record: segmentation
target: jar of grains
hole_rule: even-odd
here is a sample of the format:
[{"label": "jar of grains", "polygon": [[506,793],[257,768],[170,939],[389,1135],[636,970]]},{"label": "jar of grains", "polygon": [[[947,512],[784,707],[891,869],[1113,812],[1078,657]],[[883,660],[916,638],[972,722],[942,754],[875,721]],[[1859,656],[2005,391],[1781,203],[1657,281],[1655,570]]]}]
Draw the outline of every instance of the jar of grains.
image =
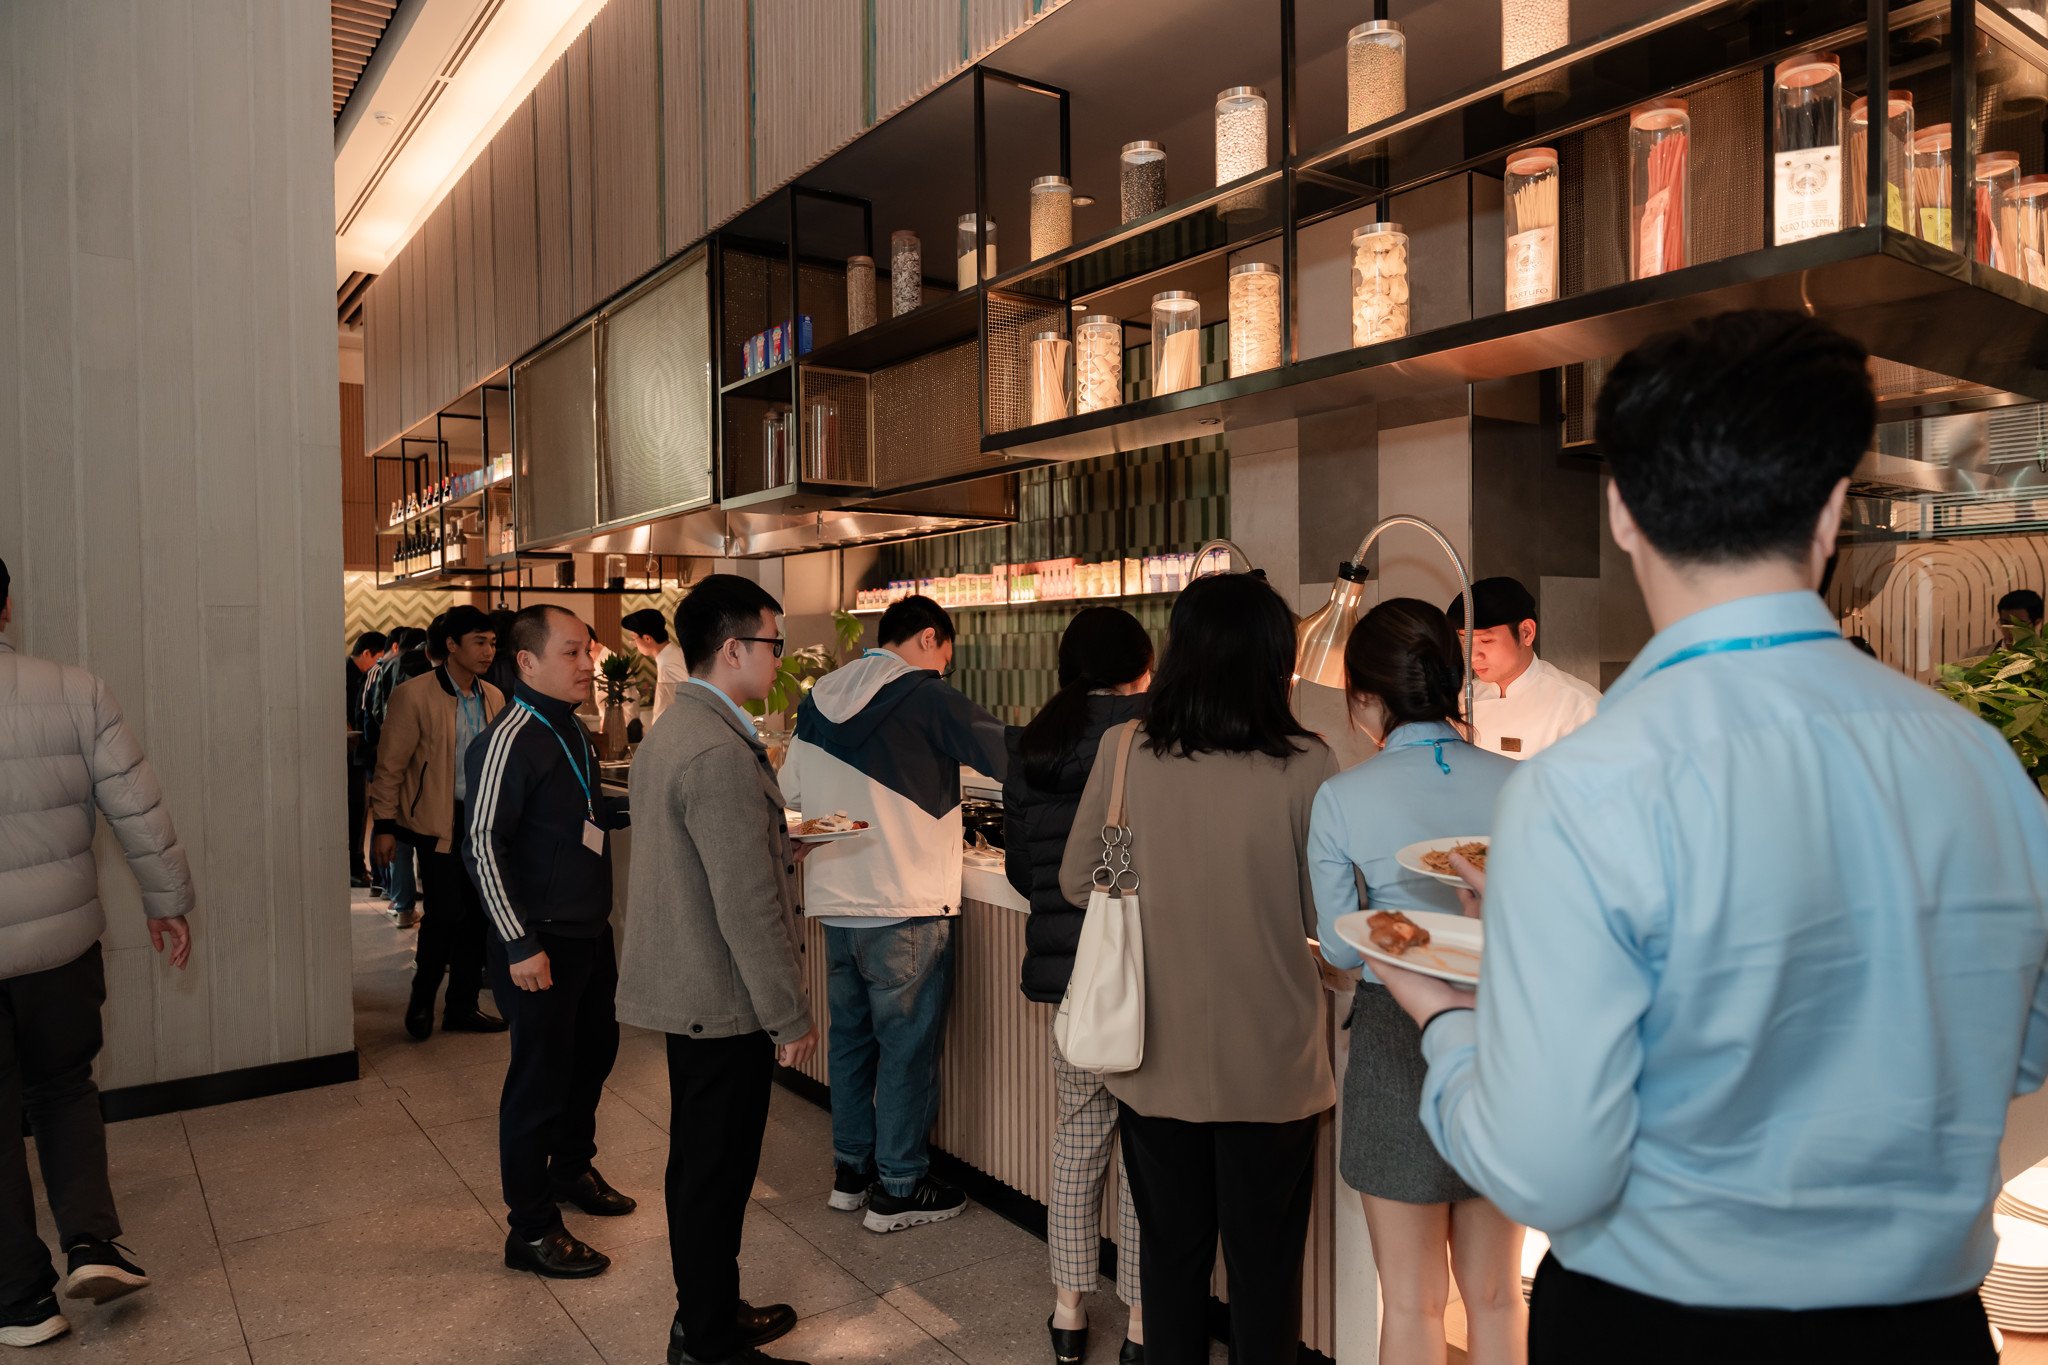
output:
[{"label": "jar of grains", "polygon": [[957,219],[956,244],[957,287],[962,290],[973,288],[977,285],[976,240],[980,239],[982,250],[981,279],[993,278],[996,273],[996,225],[991,218],[977,230],[978,216],[969,212]]},{"label": "jar of grains", "polygon": [[922,304],[921,244],[917,234],[908,230],[896,230],[891,235],[890,275],[892,296],[892,316],[899,317],[915,311]]},{"label": "jar of grains", "polygon": [[1166,203],[1166,155],[1161,143],[1141,140],[1128,143],[1122,148],[1120,162],[1121,224],[1158,212]]},{"label": "jar of grains", "polygon": [[1072,244],[1073,220],[1073,192],[1070,182],[1065,177],[1054,175],[1033,179],[1030,188],[1030,257],[1035,260],[1064,249]]},{"label": "jar of grains", "polygon": [[1352,238],[1352,346],[1362,346],[1408,335],[1410,322],[1409,239],[1398,222],[1368,223],[1354,231]]},{"label": "jar of grains", "polygon": [[1406,41],[1399,23],[1388,20],[1373,20],[1352,28],[1347,43],[1348,131],[1355,132],[1394,117],[1406,107],[1405,75]]},{"label": "jar of grains", "polygon": [[[1217,97],[1215,109],[1216,141],[1216,185],[1221,186],[1264,169],[1268,162],[1268,102],[1260,90],[1249,85],[1226,88]],[[1225,218],[1255,217],[1264,210],[1267,200],[1262,187],[1230,196],[1218,205],[1218,213]]]},{"label": "jar of grains", "polygon": [[1123,338],[1121,321],[1111,314],[1092,314],[1081,317],[1075,327],[1075,385],[1078,412],[1085,413],[1104,410],[1123,403]]},{"label": "jar of grains", "polygon": [[1281,296],[1279,267],[1267,262],[1248,262],[1231,268],[1228,279],[1228,304],[1229,374],[1233,377],[1274,368],[1281,363]]},{"label": "jar of grains", "polygon": [[847,329],[849,334],[874,326],[876,319],[875,268],[873,259],[865,254],[848,258],[846,281],[847,292],[846,300]]}]

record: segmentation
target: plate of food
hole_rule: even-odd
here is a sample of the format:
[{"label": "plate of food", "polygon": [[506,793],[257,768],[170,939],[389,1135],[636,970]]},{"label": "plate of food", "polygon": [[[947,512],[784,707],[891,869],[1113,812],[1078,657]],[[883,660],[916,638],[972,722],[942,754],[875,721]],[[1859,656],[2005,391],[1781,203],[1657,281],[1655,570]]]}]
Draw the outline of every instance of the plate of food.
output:
[{"label": "plate of food", "polygon": [[836,811],[830,815],[789,821],[790,838],[803,842],[819,843],[848,839],[864,834],[870,828],[866,821],[853,819],[845,811]]},{"label": "plate of food", "polygon": [[1488,837],[1474,835],[1449,837],[1422,841],[1405,846],[1396,852],[1396,862],[1406,870],[1458,888],[1467,887],[1463,878],[1452,868],[1450,857],[1453,852],[1463,856],[1481,872],[1485,871],[1489,845]]},{"label": "plate of food", "polygon": [[1483,927],[1480,920],[1452,914],[1417,910],[1364,910],[1338,917],[1335,927],[1339,936],[1370,960],[1409,969],[1459,985],[1476,987],[1483,944]]}]

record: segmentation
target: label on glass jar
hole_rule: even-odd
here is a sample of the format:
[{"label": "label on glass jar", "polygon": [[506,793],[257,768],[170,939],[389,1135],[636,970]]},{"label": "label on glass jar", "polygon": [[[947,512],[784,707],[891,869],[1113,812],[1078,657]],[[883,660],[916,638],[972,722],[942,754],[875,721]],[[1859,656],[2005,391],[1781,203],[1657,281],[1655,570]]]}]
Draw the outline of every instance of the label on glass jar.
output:
[{"label": "label on glass jar", "polygon": [[1902,195],[1898,185],[1887,183],[1886,189],[1887,197],[1887,223],[1893,230],[1905,230],[1905,215]]},{"label": "label on glass jar", "polygon": [[1556,228],[1545,226],[1514,234],[1508,238],[1506,254],[1506,308],[1515,309],[1554,300],[1556,296]]},{"label": "label on glass jar", "polygon": [[1842,227],[1842,199],[1839,146],[1832,145],[1777,153],[1774,196],[1775,243],[1784,244],[1836,232]]}]

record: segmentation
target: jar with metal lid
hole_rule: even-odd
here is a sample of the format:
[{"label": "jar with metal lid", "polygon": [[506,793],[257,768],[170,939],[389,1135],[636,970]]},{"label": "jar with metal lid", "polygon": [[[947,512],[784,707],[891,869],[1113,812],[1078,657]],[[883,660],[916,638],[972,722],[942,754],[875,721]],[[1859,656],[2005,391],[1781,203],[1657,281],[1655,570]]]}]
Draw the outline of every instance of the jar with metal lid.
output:
[{"label": "jar with metal lid", "polygon": [[1248,262],[1232,267],[1228,275],[1228,324],[1229,374],[1234,377],[1274,368],[1281,364],[1281,280],[1278,266],[1265,262]]},{"label": "jar with metal lid", "polygon": [[[1914,139],[1914,100],[1909,90],[1888,91],[1884,148],[1886,224],[1895,230],[1912,231],[1915,220],[1911,152]],[[1869,99],[1860,97],[1851,105],[1845,164],[1847,222],[1860,227],[1868,221],[1869,190],[1868,179]]]},{"label": "jar with metal lid", "polygon": [[[996,225],[991,218],[977,233],[978,215],[970,213],[959,216],[957,221],[956,242],[957,287],[962,290],[975,287],[979,279],[992,278],[996,273]],[[976,251],[977,239],[981,245],[981,268],[977,278]]]},{"label": "jar with metal lid", "polygon": [[1780,245],[1837,232],[1843,225],[1842,126],[1842,82],[1839,57],[1832,53],[1808,51],[1778,62],[1773,79],[1774,178],[1773,201],[1773,242]]},{"label": "jar with metal lid", "polygon": [[2018,276],[2016,219],[2009,195],[2020,182],[2020,156],[2011,151],[1989,151],[1978,156],[1974,168],[1974,180],[1976,225],[1975,250],[1977,259],[2007,274]]},{"label": "jar with metal lid", "polygon": [[1119,166],[1121,224],[1161,211],[1166,203],[1166,154],[1161,144],[1155,141],[1141,140],[1125,144],[1121,151]]},{"label": "jar with metal lid", "polygon": [[1347,131],[1355,132],[1395,117],[1406,107],[1405,71],[1406,61],[1406,39],[1399,23],[1389,20],[1373,20],[1355,26],[1347,38]]},{"label": "jar with metal lid", "polygon": [[1503,182],[1505,202],[1505,307],[1511,310],[1556,300],[1560,293],[1559,248],[1560,171],[1557,152],[1548,146],[1520,150],[1508,158]]},{"label": "jar with metal lid", "polygon": [[[1220,186],[1263,170],[1268,163],[1268,102],[1260,89],[1250,86],[1236,86],[1220,91],[1215,104],[1216,149],[1216,184]],[[1227,218],[1255,216],[1265,210],[1266,198],[1263,187],[1227,197],[1218,207],[1218,214]]]},{"label": "jar with metal lid", "polygon": [[1668,98],[1650,101],[1631,110],[1629,136],[1631,155],[1630,263],[1632,279],[1644,279],[1689,265],[1689,148],[1691,132],[1688,104],[1682,99]]},{"label": "jar with metal lid", "polygon": [[1030,391],[1030,422],[1034,424],[1059,420],[1073,415],[1072,398],[1068,377],[1071,344],[1060,331],[1045,331],[1034,334],[1027,343],[1028,379]]},{"label": "jar with metal lid", "polygon": [[1030,188],[1030,221],[1029,226],[1031,259],[1035,260],[1071,246],[1073,238],[1073,193],[1071,184],[1064,176],[1052,175],[1033,179]]},{"label": "jar with metal lid", "polygon": [[2048,289],[2048,173],[2024,176],[2008,193],[2008,201],[2013,211],[2015,253],[2018,267],[2014,274],[2036,288]]},{"label": "jar with metal lid", "polygon": [[1087,413],[1119,406],[1123,401],[1123,330],[1121,321],[1112,314],[1091,314],[1080,318],[1075,327],[1075,387],[1078,412]]},{"label": "jar with metal lid", "polygon": [[1410,322],[1409,239],[1398,222],[1365,224],[1352,233],[1352,346],[1363,346],[1408,335]]},{"label": "jar with metal lid", "polygon": [[848,258],[846,281],[846,303],[847,331],[851,334],[873,326],[876,320],[875,265],[871,256],[858,255]]},{"label": "jar with metal lid", "polygon": [[1912,155],[1914,200],[1918,216],[1918,235],[1931,244],[1953,250],[1953,164],[1954,152],[1951,125],[1944,123],[1922,128],[1915,136]]},{"label": "jar with metal lid", "polygon": [[1201,381],[1201,317],[1198,297],[1193,292],[1176,290],[1155,294],[1152,303],[1152,391],[1155,396],[1172,393],[1199,385]]},{"label": "jar with metal lid", "polygon": [[[2039,60],[2040,53],[2012,51],[2015,68],[1998,88],[2000,113],[2007,116],[2039,116],[2048,106],[2048,66]],[[2005,8],[2010,18],[2026,28],[2043,43],[2048,43],[2048,0],[2007,0]]]},{"label": "jar with metal lid", "polygon": [[899,317],[915,311],[922,303],[921,243],[915,232],[898,229],[891,234],[891,266],[892,316]]}]

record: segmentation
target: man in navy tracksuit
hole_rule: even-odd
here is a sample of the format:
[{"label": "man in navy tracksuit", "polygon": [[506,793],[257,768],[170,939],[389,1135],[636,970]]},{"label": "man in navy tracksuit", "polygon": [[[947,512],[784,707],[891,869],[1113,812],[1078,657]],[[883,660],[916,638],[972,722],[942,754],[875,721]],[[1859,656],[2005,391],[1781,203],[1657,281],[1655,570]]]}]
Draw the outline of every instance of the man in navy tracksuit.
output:
[{"label": "man in navy tracksuit", "polygon": [[602,796],[594,751],[575,710],[591,694],[590,632],[572,612],[537,605],[514,616],[508,641],[521,673],[512,701],[465,755],[470,825],[464,856],[489,920],[488,963],[494,998],[511,1028],[511,1054],[500,1107],[501,1180],[509,1214],[505,1264],[560,1279],[599,1275],[610,1260],[566,1231],[556,1205],[566,1201],[595,1216],[630,1214],[636,1201],[609,1186],[593,1167],[596,1106],[617,1054],[619,1034],[614,1014],[617,969],[610,918],[612,891],[608,830],[625,824],[619,805]]}]

